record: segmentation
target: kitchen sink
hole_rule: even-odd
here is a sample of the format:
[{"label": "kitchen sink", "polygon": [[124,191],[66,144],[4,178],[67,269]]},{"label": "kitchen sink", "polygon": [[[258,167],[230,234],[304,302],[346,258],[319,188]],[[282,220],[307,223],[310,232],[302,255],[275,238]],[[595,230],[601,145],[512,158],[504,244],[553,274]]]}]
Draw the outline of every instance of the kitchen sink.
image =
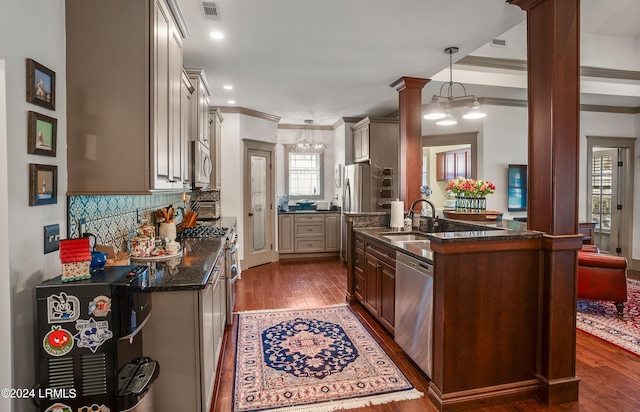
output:
[{"label": "kitchen sink", "polygon": [[425,241],[429,239],[426,235],[417,233],[393,233],[391,234],[386,234],[382,236],[388,239],[397,242],[412,242]]}]

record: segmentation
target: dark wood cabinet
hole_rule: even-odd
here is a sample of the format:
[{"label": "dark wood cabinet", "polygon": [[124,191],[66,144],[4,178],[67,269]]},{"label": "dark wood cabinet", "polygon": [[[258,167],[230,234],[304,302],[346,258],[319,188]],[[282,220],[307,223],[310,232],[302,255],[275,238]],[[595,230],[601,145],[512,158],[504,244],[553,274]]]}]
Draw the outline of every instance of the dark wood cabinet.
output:
[{"label": "dark wood cabinet", "polygon": [[[363,276],[364,284],[364,294],[361,301],[365,307],[380,323],[386,330],[392,334],[394,333],[395,299],[395,250],[387,245],[368,239],[364,239],[364,272]],[[357,273],[355,269],[356,277],[356,285],[358,284]],[[355,257],[358,258],[357,247]]]},{"label": "dark wood cabinet", "polygon": [[437,153],[436,154],[436,181],[444,181],[453,179],[459,177],[471,178],[471,154],[470,149],[463,149]]}]

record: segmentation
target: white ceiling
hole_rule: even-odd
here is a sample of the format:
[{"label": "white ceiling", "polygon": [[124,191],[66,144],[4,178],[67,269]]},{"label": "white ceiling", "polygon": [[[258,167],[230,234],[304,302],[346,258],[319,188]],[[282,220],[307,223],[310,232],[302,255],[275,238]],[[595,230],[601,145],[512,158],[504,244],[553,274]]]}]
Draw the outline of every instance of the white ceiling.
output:
[{"label": "white ceiling", "polygon": [[[300,124],[311,118],[316,124],[331,125],[341,117],[383,116],[397,111],[398,93],[388,85],[403,76],[435,79],[423,90],[423,103],[448,79],[448,56],[442,52],[447,46],[457,46],[461,51],[454,56],[454,62],[468,54],[505,58],[521,58],[526,55],[525,12],[501,0],[399,0],[393,1],[371,0],[268,0],[217,0],[219,20],[205,19],[200,0],[177,0],[191,34],[184,41],[184,66],[204,68],[213,93],[211,104],[215,106],[238,106],[281,117],[281,123]],[[640,31],[640,0],[582,0],[582,30],[600,36],[615,36],[636,39],[636,50]],[[520,75],[519,85],[508,87],[490,87],[485,84],[506,84],[504,79],[497,81],[493,73],[455,65],[454,80],[464,82],[470,92],[485,97],[526,98],[526,73],[515,73],[514,80]],[[489,47],[486,43],[506,33],[510,36],[508,50]],[[640,97],[627,96],[623,105],[640,106]],[[215,30],[224,32],[223,40],[211,40],[209,33]],[[225,84],[233,84],[234,90],[223,90]],[[493,81],[480,80],[493,76]],[[617,100],[610,97],[608,105]],[[232,98],[236,104],[227,103]]]}]

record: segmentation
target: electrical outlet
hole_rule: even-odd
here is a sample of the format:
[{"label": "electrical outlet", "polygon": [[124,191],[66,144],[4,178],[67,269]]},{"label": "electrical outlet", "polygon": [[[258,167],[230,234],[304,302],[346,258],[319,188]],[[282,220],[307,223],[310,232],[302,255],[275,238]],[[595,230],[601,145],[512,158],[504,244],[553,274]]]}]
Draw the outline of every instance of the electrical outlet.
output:
[{"label": "electrical outlet", "polygon": [[59,250],[59,246],[60,234],[59,224],[44,226],[44,252],[45,254]]}]

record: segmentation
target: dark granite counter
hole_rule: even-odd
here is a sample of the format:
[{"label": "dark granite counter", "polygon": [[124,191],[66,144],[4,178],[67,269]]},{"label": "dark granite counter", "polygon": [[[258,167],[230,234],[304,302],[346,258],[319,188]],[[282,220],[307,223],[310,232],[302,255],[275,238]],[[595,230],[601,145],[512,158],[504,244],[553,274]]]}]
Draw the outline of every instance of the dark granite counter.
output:
[{"label": "dark granite counter", "polygon": [[[394,230],[389,227],[353,227],[354,231],[375,240],[386,243],[397,250],[408,254],[433,264],[433,253],[431,249],[431,243],[446,243],[477,242],[503,240],[528,239],[541,238],[542,232],[526,230],[526,225],[521,222],[507,220],[486,222],[470,222],[439,218],[437,220],[442,227],[447,225],[451,227],[452,231],[445,231],[433,233],[420,232],[415,230],[411,231]],[[428,239],[420,241],[415,240],[407,242],[391,240],[384,235],[403,234],[416,233],[426,235]]]},{"label": "dark granite counter", "polygon": [[[220,272],[213,271],[215,263],[224,252],[225,237],[221,238],[188,238],[180,241],[182,256],[163,261],[151,262],[132,262],[132,264],[149,264],[150,268],[148,279],[143,290],[149,292],[157,292],[204,289],[209,280],[216,281],[216,279],[210,279],[211,276],[219,276]],[[204,225],[221,226],[231,228],[236,226],[236,218],[224,217],[217,221],[204,223]]]},{"label": "dark granite counter", "polygon": [[291,209],[288,211],[278,211],[278,214],[313,214],[340,213],[340,208],[333,208],[329,210],[304,209],[293,210]]}]

